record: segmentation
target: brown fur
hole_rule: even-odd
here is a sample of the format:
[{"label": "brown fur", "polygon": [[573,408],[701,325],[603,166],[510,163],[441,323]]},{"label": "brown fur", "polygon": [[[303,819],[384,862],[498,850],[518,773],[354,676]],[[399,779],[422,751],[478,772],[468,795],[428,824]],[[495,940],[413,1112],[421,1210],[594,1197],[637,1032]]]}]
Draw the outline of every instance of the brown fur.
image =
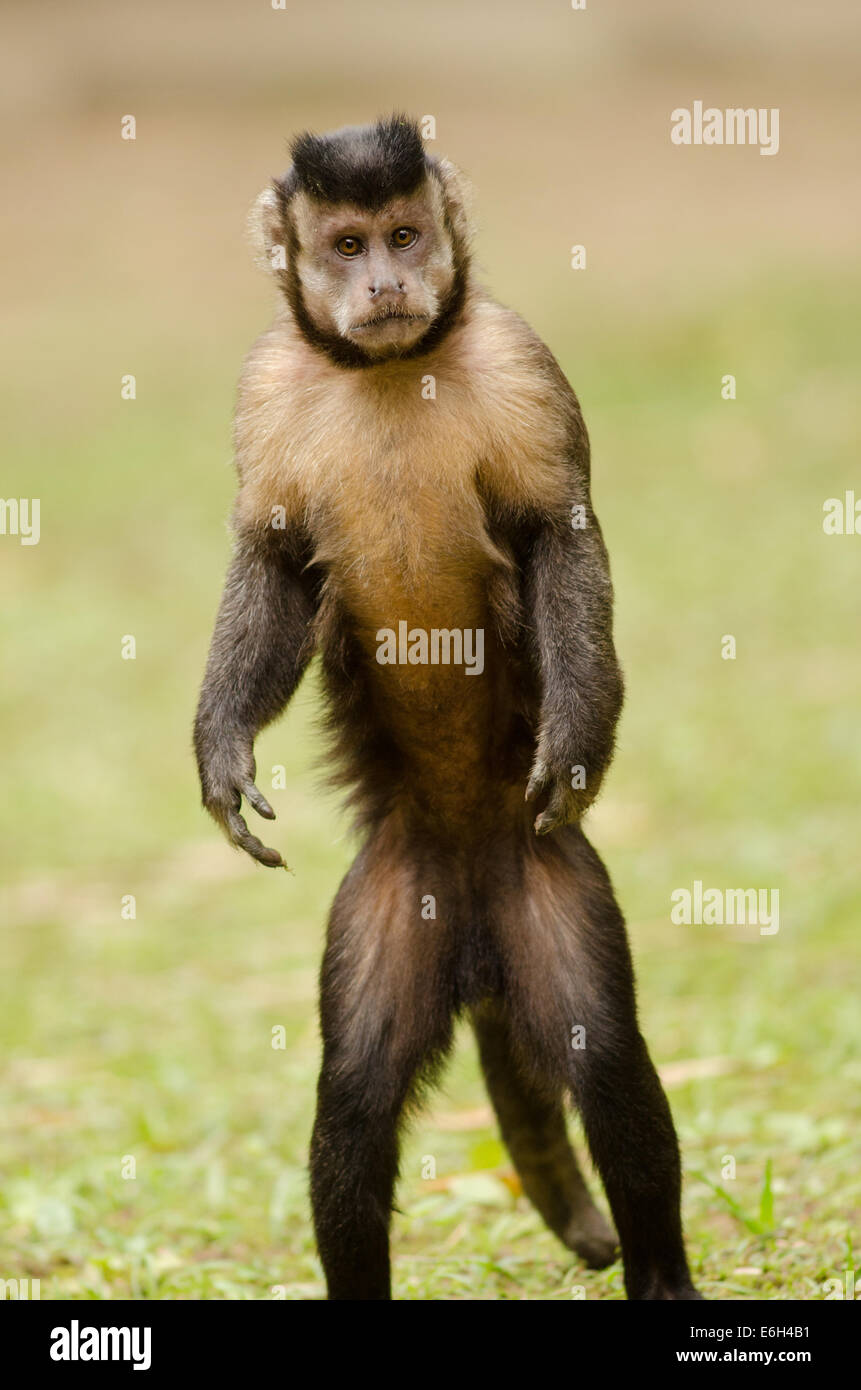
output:
[{"label": "brown fur", "polygon": [[[357,374],[342,371],[310,348],[285,316],[264,334],[250,354],[241,382],[236,437],[240,488],[235,517],[241,529],[267,527],[276,507],[285,507],[288,525],[300,521],[314,537],[314,563],[326,571],[327,608],[346,606],[397,738],[410,745],[438,801],[448,774],[454,780],[453,795],[446,799],[448,825],[455,830],[455,817],[475,814],[469,787],[482,784],[476,764],[485,757],[494,656],[487,654],[488,676],[473,681],[447,668],[426,665],[376,666],[377,630],[405,618],[412,627],[506,630],[505,602],[509,602],[508,627],[522,615],[507,586],[512,557],[491,538],[479,479],[506,508],[537,507],[552,514],[571,504],[571,473],[562,461],[573,428],[583,430],[572,396],[560,396],[555,365],[529,328],[514,314],[476,295],[464,322],[440,348],[419,359],[386,363]],[[435,376],[437,399],[422,398],[422,378]],[[445,727],[449,759],[439,759],[439,728]]]},{"label": "brown fur", "polygon": [[[609,764],[623,690],[612,641],[612,591],[603,540],[589,498],[589,444],[577,400],[550,352],[517,315],[495,303],[471,281],[462,180],[444,161],[426,162],[426,178],[414,187],[424,157],[416,130],[397,117],[377,128],[302,139],[302,175],[289,175],[259,201],[259,235],[265,251],[283,239],[291,258],[278,277],[288,303],[245,361],[236,419],[236,548],[214,637],[195,730],[204,802],[236,842],[262,863],[279,864],[239,817],[242,796],[265,817],[273,813],[254,785],[253,737],[288,702],[314,649],[319,650],[339,779],[351,786],[363,842],[332,907],[321,979],[323,1058],[311,1159],[315,1226],[331,1299],[389,1297],[388,1233],[401,1113],[434,1075],[450,1044],[454,1016],[471,1013],[491,1097],[526,1192],[560,1239],[596,1266],[611,1261],[616,1238],[592,1202],[565,1134],[563,1099],[574,1096],[606,1187],[622,1243],[630,1297],[694,1298],[681,1241],[678,1154],[672,1120],[638,1028],[631,964],[623,920],[605,870],[578,824]],[[378,633],[401,622],[412,628],[484,630],[484,670],[471,678],[459,665],[378,663]],[[403,191],[345,207],[320,197],[334,182],[374,190],[373,160],[384,151],[395,163],[379,173]],[[346,267],[336,251],[343,235],[361,239],[365,261]],[[390,229],[419,227],[420,241],[401,260]],[[372,321],[373,353],[362,348],[369,303],[401,307]],[[574,1024],[587,1030],[584,1051],[570,1045]],[[439,310],[429,329],[419,311],[431,301]],[[586,527],[570,526],[574,503],[585,510]],[[584,788],[571,782],[574,763],[587,772]]]}]

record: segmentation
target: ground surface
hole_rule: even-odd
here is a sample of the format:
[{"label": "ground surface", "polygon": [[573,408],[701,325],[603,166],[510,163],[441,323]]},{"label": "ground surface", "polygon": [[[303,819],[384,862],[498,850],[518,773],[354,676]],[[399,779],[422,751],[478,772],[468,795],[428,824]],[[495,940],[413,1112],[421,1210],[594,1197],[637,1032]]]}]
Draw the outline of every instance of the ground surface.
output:
[{"label": "ground surface", "polygon": [[[230,404],[241,352],[268,316],[268,290],[246,267],[240,212],[282,160],[284,134],[305,122],[331,126],[399,104],[437,112],[445,147],[469,168],[479,189],[481,257],[497,293],[537,323],[577,387],[594,440],[594,498],[612,555],[628,698],[616,764],[589,824],[631,922],[646,1036],[665,1077],[683,1145],[688,1242],[698,1285],[713,1298],[813,1298],[857,1261],[859,1059],[857,917],[861,537],[822,535],[822,501],[858,485],[860,275],[849,227],[858,195],[842,178],[856,106],[840,42],[783,6],[784,27],[749,27],[740,49],[727,32],[751,7],[724,7],[710,46],[667,4],[641,28],[632,5],[614,27],[595,18],[596,51],[564,44],[548,16],[532,24],[496,5],[437,77],[445,4],[414,51],[418,68],[383,80],[351,68],[345,33],[330,90],[320,75],[330,30],[324,9],[287,43],[229,6],[198,6],[196,26],[159,7],[93,7],[96,43],[56,22],[43,33],[42,87],[4,88],[24,114],[22,139],[7,138],[9,249],[3,268],[6,329],[14,346],[2,386],[7,448],[2,494],[42,497],[40,546],[0,545],[3,752],[0,1043],[5,1061],[0,1126],[0,1277],[40,1277],[43,1298],[317,1298],[323,1293],[308,1217],[305,1165],[318,1057],[314,985],[327,906],[352,852],[347,826],[315,787],[314,678],[257,750],[262,786],[279,813],[273,837],[296,873],[270,875],[231,853],[199,811],[188,729],[227,551]],[[621,1267],[589,1274],[548,1235],[511,1180],[465,1033],[442,1090],[407,1139],[395,1235],[395,1290],[401,1299],[621,1298]],[[669,150],[666,112],[700,93],[785,108],[781,155]],[[780,931],[774,936],[670,923],[670,893],[693,884],[780,889]],[[116,137],[118,112],[137,111],[140,137],[132,149]],[[36,33],[24,6],[11,25],[11,55]],[[571,242],[589,243],[589,269],[569,270]],[[119,377],[136,373],[138,400],[120,401]],[[269,792],[268,768],[285,765],[288,788]],[[738,399],[721,400],[721,377],[736,375]],[[471,102],[468,72],[482,76],[483,105]],[[723,634],[737,637],[737,660],[720,659]],[[124,634],[137,638],[136,661],[119,659]],[[386,29],[387,60],[407,39]],[[120,915],[126,894],[137,899],[134,921]]]}]

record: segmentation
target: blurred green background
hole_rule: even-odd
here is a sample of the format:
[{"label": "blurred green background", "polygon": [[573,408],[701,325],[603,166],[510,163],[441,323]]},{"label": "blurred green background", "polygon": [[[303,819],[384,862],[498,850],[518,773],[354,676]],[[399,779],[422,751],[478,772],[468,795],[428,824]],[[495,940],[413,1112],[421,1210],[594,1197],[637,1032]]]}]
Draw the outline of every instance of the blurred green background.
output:
[{"label": "blurred green background", "polygon": [[[274,302],[243,240],[246,210],[269,177],[284,170],[290,134],[368,120],[396,108],[437,118],[437,143],[474,181],[481,271],[496,295],[525,315],[554,350],[579,394],[593,441],[594,499],[611,552],[628,695],[614,770],[588,824],[631,922],[645,1033],[666,1079],[684,1148],[688,1245],[698,1282],[710,1298],[813,1298],[857,1261],[859,1045],[857,915],[861,537],[823,535],[822,502],[859,485],[859,9],[849,2],[614,3],[381,4],[214,1],[4,4],[0,75],[4,200],[2,496],[41,498],[40,545],[0,536],[3,797],[0,803],[3,1101],[0,1111],[0,1277],[40,1277],[43,1298],[318,1298],[324,1291],[310,1229],[305,1168],[318,1056],[314,987],[327,907],[354,847],[336,803],[316,789],[315,677],[258,745],[259,782],[279,813],[273,837],[296,874],[270,875],[230,850],[200,810],[189,731],[229,545],[230,417],[239,363]],[[589,1274],[543,1228],[513,1182],[464,1032],[442,1090],[407,1138],[395,1231],[395,1296],[406,1299],[622,1297],[621,1267]],[[697,99],[718,106],[780,107],[780,152],[671,145],[668,113]],[[701,878],[707,886],[779,888],[779,934],[670,924],[670,893]],[[274,764],[287,766],[287,790],[268,790]],[[572,244],[587,246],[587,269],[570,269]],[[137,117],[136,142],[119,138],[123,115]],[[137,400],[120,399],[125,373],[137,376]],[[724,374],[737,376],[737,400],[721,399]],[[737,660],[720,659],[725,633],[736,636]],[[137,660],[121,660],[123,635],[135,635]],[[134,921],[120,915],[125,894],[137,899]]]}]

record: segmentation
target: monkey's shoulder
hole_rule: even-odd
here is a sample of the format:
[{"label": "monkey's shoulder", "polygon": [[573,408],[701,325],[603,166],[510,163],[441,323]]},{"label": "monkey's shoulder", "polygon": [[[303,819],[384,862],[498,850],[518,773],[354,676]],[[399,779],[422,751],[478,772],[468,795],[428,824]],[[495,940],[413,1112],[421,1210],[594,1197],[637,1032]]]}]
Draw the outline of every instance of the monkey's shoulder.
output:
[{"label": "monkey's shoulder", "polygon": [[502,500],[521,506],[553,507],[574,489],[589,488],[589,442],[578,399],[549,347],[519,314],[488,297],[480,301],[466,330],[461,348],[460,374],[482,415],[490,446],[483,457],[483,478]]},{"label": "monkey's shoulder", "polygon": [[327,432],[324,407],[326,364],[302,342],[287,315],[282,314],[254,343],[246,356],[239,381],[233,431],[235,464],[239,480],[237,520],[254,526],[269,517],[276,507],[291,521],[306,509],[307,498],[314,485],[312,466],[324,450]]}]

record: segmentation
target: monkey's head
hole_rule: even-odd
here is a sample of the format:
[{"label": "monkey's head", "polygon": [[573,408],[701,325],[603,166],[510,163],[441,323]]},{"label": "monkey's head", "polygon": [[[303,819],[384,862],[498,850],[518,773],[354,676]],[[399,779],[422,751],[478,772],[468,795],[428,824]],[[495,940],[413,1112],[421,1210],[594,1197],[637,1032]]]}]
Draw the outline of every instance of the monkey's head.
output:
[{"label": "monkey's head", "polygon": [[292,144],[293,163],[287,173],[260,196],[256,205],[258,241],[279,281],[298,326],[312,344],[344,367],[370,366],[395,357],[414,356],[435,346],[458,319],[467,290],[469,229],[461,177],[450,163],[427,155],[416,122],[396,115],[368,127],[350,127],[329,135],[302,134]]}]

